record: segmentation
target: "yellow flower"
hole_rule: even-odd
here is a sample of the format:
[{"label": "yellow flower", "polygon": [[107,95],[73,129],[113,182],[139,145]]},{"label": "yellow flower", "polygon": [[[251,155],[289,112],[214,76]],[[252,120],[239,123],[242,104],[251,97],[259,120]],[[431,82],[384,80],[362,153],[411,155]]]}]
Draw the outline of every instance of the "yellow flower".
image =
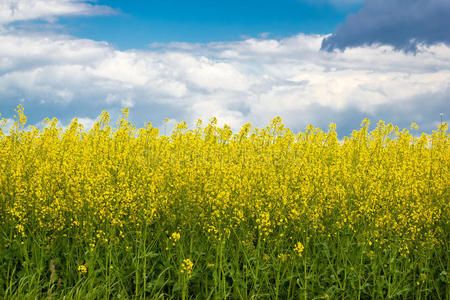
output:
[{"label": "yellow flower", "polygon": [[301,242],[297,242],[297,243],[294,248],[294,250],[300,258],[301,256],[302,258],[302,255],[304,248],[303,244]]},{"label": "yellow flower", "polygon": [[173,234],[172,232],[170,239],[174,241],[175,242],[177,242],[181,237],[180,233],[176,232],[174,232]]},{"label": "yellow flower", "polygon": [[82,264],[84,265],[79,265],[77,269],[79,274],[82,275],[86,274],[87,272],[87,264]]},{"label": "yellow flower", "polygon": [[181,236],[182,235],[178,232],[173,232],[175,233],[172,233],[169,239],[172,241],[172,246],[175,246],[178,241],[180,240]]},{"label": "yellow flower", "polygon": [[190,259],[184,259],[181,265],[181,269],[180,272],[189,276],[191,275],[193,268],[194,264],[193,263]]}]

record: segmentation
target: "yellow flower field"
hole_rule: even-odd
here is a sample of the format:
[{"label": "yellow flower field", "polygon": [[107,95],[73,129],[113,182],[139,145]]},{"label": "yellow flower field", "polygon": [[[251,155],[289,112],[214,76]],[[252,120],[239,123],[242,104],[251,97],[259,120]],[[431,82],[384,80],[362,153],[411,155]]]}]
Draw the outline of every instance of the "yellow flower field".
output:
[{"label": "yellow flower field", "polygon": [[[27,126],[23,108],[18,107],[15,126],[8,132],[0,131],[0,298],[45,297],[94,298],[98,297],[147,298],[165,297],[186,298],[289,298],[298,299],[411,297],[444,299],[449,296],[449,255],[450,141],[446,122],[430,134],[418,134],[414,124],[409,132],[381,121],[370,131],[367,119],[350,136],[339,140],[333,123],[326,132],[309,125],[304,132],[295,133],[284,126],[280,118],[274,118],[266,128],[254,128],[248,123],[235,133],[227,126],[219,127],[213,117],[206,126],[199,121],[194,129],[182,122],[166,137],[150,124],[138,130],[129,122],[126,108],[117,124],[111,125],[108,113],[104,112],[92,129],[86,131],[75,119],[64,132],[53,119],[41,130]],[[55,270],[50,273],[49,262]]]}]

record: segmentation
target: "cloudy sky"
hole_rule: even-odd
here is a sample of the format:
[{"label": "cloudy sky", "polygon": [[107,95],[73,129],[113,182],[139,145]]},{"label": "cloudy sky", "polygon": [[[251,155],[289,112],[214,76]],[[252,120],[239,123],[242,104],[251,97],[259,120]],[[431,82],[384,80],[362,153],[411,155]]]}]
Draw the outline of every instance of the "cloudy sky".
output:
[{"label": "cloudy sky", "polygon": [[276,116],[281,116],[288,127],[296,131],[302,130],[308,123],[327,129],[329,122],[336,122],[340,135],[347,135],[358,127],[364,117],[375,123],[381,119],[406,128],[415,121],[423,131],[431,132],[440,121],[440,112],[446,120],[450,114],[450,1],[444,0],[205,0],[181,1],[177,0],[95,1],[71,0],[0,0],[0,113],[10,120],[18,103],[23,105],[30,124],[38,125],[46,117],[57,117],[65,126],[76,116],[88,127],[104,109],[116,118],[124,106],[131,109],[130,118],[138,127],[149,121],[159,127],[166,117],[173,122],[186,121],[191,124],[197,117],[207,121],[212,116],[236,129],[248,121],[260,128]]}]

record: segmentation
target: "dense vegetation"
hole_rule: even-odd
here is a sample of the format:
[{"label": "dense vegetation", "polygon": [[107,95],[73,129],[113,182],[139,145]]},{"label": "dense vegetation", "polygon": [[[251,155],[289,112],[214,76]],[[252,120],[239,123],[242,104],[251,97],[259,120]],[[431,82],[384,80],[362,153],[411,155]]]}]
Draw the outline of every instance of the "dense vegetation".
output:
[{"label": "dense vegetation", "polygon": [[434,133],[415,136],[414,124],[410,132],[381,122],[371,132],[367,120],[350,136],[339,141],[333,123],[327,132],[311,126],[297,135],[283,125],[280,118],[275,118],[267,128],[257,129],[247,124],[236,134],[228,126],[218,127],[214,118],[204,127],[199,120],[195,129],[188,129],[185,122],[177,124],[170,136],[161,135],[150,123],[138,131],[127,119],[127,109],[115,128],[110,126],[109,115],[105,112],[88,132],[75,119],[64,132],[53,119],[42,130],[25,126],[26,117],[18,106],[15,126],[7,133],[0,130],[0,293],[1,299],[62,298],[73,299],[120,298],[166,298],[319,299],[422,298],[449,299],[450,235],[449,211],[450,141],[446,124],[441,124]]}]

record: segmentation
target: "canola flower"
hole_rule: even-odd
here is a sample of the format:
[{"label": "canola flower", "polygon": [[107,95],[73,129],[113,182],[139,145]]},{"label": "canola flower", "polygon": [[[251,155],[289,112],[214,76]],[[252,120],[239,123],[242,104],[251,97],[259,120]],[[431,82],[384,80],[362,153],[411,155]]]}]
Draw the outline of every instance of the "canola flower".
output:
[{"label": "canola flower", "polygon": [[294,251],[299,257],[302,257],[302,255],[304,248],[303,244],[301,242],[297,242],[297,244],[295,244]]},{"label": "canola flower", "polygon": [[87,268],[86,264],[81,264],[83,265],[79,265],[77,269],[77,270],[80,275],[83,275],[87,273]]},{"label": "canola flower", "polygon": [[194,265],[192,261],[188,258],[189,259],[184,259],[181,265],[181,267],[180,272],[187,275],[189,277],[192,273]]},{"label": "canola flower", "polygon": [[170,239],[171,240],[173,241],[172,245],[175,246],[175,244],[181,237],[181,236],[179,232],[175,232],[171,234]]},{"label": "canola flower", "polygon": [[[450,142],[447,123],[442,123],[433,133],[417,136],[409,131],[380,121],[370,132],[368,119],[363,121],[359,130],[340,140],[332,123],[327,132],[309,125],[304,132],[294,133],[277,116],[266,128],[255,128],[246,123],[239,132],[233,132],[229,126],[218,127],[215,117],[204,127],[201,121],[191,130],[185,122],[178,123],[170,135],[165,136],[149,123],[139,129],[129,122],[127,108],[116,125],[111,125],[109,114],[105,112],[88,132],[75,118],[65,131],[59,127],[56,119],[47,119],[45,128],[27,127],[23,108],[19,106],[14,126],[7,133],[0,129],[0,216],[6,244],[16,241],[22,243],[38,235],[49,250],[62,239],[85,246],[89,253],[109,246],[123,245],[129,253],[138,248],[132,241],[141,237],[162,237],[156,232],[166,232],[162,248],[167,250],[167,234],[172,247],[186,240],[193,248],[192,231],[204,238],[201,243],[223,244],[237,236],[242,250],[252,251],[264,244],[275,252],[271,254],[285,264],[292,262],[289,252],[301,257],[305,247],[297,240],[317,239],[322,243],[347,237],[365,249],[364,255],[374,262],[385,249],[393,249],[406,259],[412,259],[415,253],[444,249],[448,239],[449,213]],[[192,270],[192,260],[184,260],[181,271],[189,275]],[[413,131],[417,130],[417,124],[412,124]]]}]

